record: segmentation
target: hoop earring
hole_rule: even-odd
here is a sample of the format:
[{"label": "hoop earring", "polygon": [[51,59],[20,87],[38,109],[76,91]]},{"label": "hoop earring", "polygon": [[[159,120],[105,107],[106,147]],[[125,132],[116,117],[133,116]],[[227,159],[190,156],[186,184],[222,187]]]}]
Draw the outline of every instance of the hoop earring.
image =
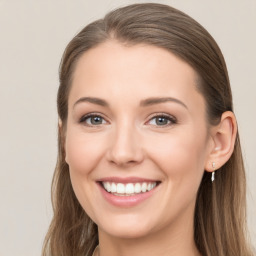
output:
[{"label": "hoop earring", "polygon": [[215,162],[212,162],[212,166],[213,170],[211,178],[212,184],[215,179]]}]

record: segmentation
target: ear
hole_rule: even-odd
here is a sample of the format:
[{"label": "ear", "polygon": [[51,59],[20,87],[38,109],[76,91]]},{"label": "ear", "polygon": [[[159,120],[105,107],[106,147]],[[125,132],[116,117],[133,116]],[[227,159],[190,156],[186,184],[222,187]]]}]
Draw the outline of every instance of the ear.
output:
[{"label": "ear", "polygon": [[221,119],[220,123],[212,128],[210,133],[211,141],[210,151],[207,160],[205,164],[205,171],[212,172],[221,167],[228,161],[231,156],[233,152],[237,133],[237,125],[235,116],[233,112],[229,111],[223,113]]},{"label": "ear", "polygon": [[62,125],[62,121],[59,117],[58,122],[58,127],[61,131]]}]

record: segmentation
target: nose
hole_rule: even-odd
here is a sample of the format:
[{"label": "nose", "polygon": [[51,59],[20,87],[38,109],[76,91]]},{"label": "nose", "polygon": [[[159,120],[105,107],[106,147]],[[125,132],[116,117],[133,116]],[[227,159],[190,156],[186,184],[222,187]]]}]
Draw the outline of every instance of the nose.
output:
[{"label": "nose", "polygon": [[142,162],[144,158],[144,155],[141,143],[139,142],[141,141],[138,132],[135,127],[123,124],[118,128],[119,127],[116,128],[112,138],[110,138],[111,142],[110,145],[112,145],[108,148],[107,157],[108,161],[115,165],[125,167],[138,164]]}]

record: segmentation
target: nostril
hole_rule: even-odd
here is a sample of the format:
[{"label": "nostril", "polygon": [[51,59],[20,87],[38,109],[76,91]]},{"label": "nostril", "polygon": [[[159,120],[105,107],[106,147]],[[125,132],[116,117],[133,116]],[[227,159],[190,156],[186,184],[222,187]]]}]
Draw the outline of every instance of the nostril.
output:
[{"label": "nostril", "polygon": [[121,166],[132,165],[140,163],[143,160],[144,156],[141,145],[138,144],[138,141],[133,141],[133,139],[128,136],[124,135],[123,133],[121,137],[121,134],[120,137],[115,139],[113,138],[115,140],[112,145],[108,150],[107,154],[106,155],[109,162],[116,165]]}]

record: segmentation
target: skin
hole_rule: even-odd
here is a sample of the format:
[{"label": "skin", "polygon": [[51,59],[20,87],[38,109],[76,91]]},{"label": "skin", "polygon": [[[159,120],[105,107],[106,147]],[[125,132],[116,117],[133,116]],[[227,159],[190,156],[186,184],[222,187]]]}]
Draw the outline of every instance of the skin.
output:
[{"label": "skin", "polygon": [[[147,45],[126,46],[116,41],[108,41],[84,53],[79,60],[75,69],[68,104],[68,115],[65,138],[66,161],[69,165],[72,185],[79,202],[90,217],[98,225],[100,256],[131,255],[173,255],[199,255],[193,239],[193,223],[196,195],[204,170],[212,171],[212,161],[216,162],[219,168],[230,157],[234,142],[235,132],[235,120],[231,113],[226,113],[218,127],[209,128],[206,119],[206,108],[204,99],[197,89],[197,74],[189,65],[166,50]],[[96,181],[102,178],[111,176],[122,177],[138,177],[161,181],[150,198],[133,207],[118,207],[109,203],[103,198]],[[141,105],[141,101],[153,97],[170,97],[175,100],[145,106]],[[83,97],[91,97],[103,99],[110,106],[103,106],[95,103],[79,100]],[[90,118],[80,120],[89,112],[99,117],[99,123],[92,124]],[[164,119],[165,124],[161,125],[153,115],[160,115],[169,115],[171,119]]]}]

